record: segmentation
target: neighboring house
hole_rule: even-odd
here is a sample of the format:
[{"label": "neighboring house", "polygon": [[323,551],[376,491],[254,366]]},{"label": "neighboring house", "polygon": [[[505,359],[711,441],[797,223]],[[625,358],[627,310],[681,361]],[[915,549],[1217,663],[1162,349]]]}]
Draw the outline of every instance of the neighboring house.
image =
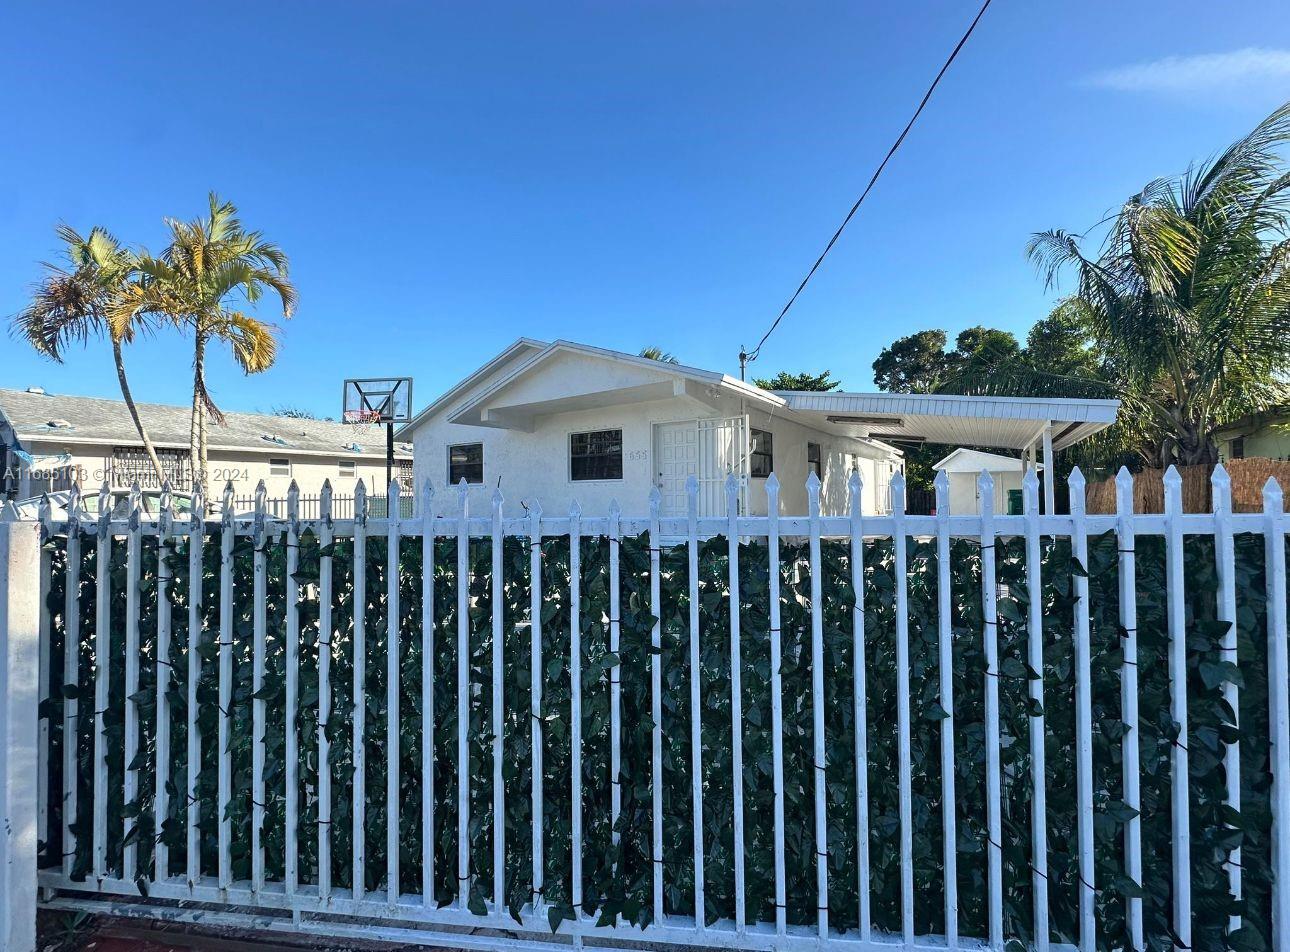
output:
[{"label": "neighboring house", "polygon": [[1022,480],[1028,462],[1022,459],[960,447],[932,466],[934,470],[946,472],[948,478],[950,511],[954,513],[975,513],[979,506],[978,482],[983,471],[988,472],[994,484],[993,497],[993,512],[1001,514],[1020,514],[1022,510]]},{"label": "neighboring house", "polygon": [[[511,514],[536,501],[549,514],[565,515],[575,497],[587,514],[602,514],[616,498],[626,513],[643,514],[652,486],[660,488],[662,515],[684,515],[686,508],[685,480],[692,475],[700,482],[700,514],[722,514],[726,509],[724,486],[729,474],[738,479],[741,512],[766,513],[765,479],[773,470],[781,483],[780,510],[787,515],[807,512],[806,479],[812,469],[820,475],[824,514],[845,513],[849,475],[858,471],[864,483],[862,510],[869,515],[890,510],[890,478],[903,465],[899,445],[928,441],[1029,449],[1046,437],[1059,450],[1114,422],[1118,402],[832,393],[769,392],[719,373],[571,342],[520,339],[449,390],[398,432],[414,444],[417,487],[429,479],[442,500],[445,487],[466,480],[472,512],[487,512],[494,489],[500,486]],[[450,511],[457,505],[453,492],[435,510]]]},{"label": "neighboring house", "polygon": [[[159,489],[158,480],[123,401],[49,394],[36,389],[24,391],[0,389],[0,453],[4,462],[2,489],[7,498],[27,498],[43,491],[68,488],[76,478],[84,490],[96,491],[105,479],[112,488],[127,488],[136,481],[145,489]],[[328,478],[337,496],[352,496],[358,478],[365,480],[370,495],[386,494],[386,436],[384,427],[226,411],[224,425],[210,425],[208,472],[212,495],[218,495],[230,480],[243,507],[262,479],[270,498],[283,498],[294,478],[302,494],[318,494]],[[188,449],[190,407],[138,403],[139,412],[174,490],[189,491],[193,482]],[[409,446],[396,447],[396,472],[411,491],[412,457]]]},{"label": "neighboring house", "polygon": [[1221,461],[1248,458],[1265,458],[1275,460],[1290,460],[1290,406],[1283,406],[1273,410],[1247,416],[1217,430],[1215,436]]}]

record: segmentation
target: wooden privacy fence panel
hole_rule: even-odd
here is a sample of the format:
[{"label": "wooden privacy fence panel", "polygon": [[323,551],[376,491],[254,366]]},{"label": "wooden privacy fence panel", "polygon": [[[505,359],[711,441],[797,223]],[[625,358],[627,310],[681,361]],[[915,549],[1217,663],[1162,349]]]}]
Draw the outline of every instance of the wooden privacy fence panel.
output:
[{"label": "wooden privacy fence panel", "polygon": [[690,482],[688,517],[660,517],[657,494],[646,517],[510,510],[499,493],[486,513],[468,512],[466,491],[421,494],[415,518],[374,518],[360,482],[353,519],[335,519],[328,490],[318,519],[302,519],[294,490],[284,518],[272,518],[261,490],[252,520],[237,516],[228,492],[221,519],[83,520],[47,524],[40,767],[41,882],[48,906],[254,925],[266,929],[494,949],[649,942],[752,949],[1006,948],[1279,948],[1290,932],[1290,671],[1287,666],[1286,519],[1280,488],[1268,484],[1261,514],[1232,514],[1226,473],[1215,471],[1215,512],[1184,515],[1180,475],[1168,474],[1164,515],[1134,515],[1131,477],[1122,473],[1115,515],[1085,515],[1083,477],[1071,476],[1071,516],[1039,515],[1037,479],[1026,474],[1024,516],[993,514],[990,476],[982,474],[980,513],[952,513],[941,473],[935,517],[906,514],[903,479],[893,479],[891,515],[862,516],[859,478],[852,476],[849,516],[821,517],[818,478],[808,480],[809,514],[779,517],[777,480],[766,481],[770,517],[741,516],[737,483],[726,484],[727,515],[699,518],[698,483]]},{"label": "wooden privacy fence panel", "polygon": [[[1233,512],[1248,513],[1260,512],[1263,507],[1263,490],[1270,479],[1282,486],[1290,486],[1290,461],[1255,458],[1229,460],[1223,467],[1231,482]],[[1182,477],[1183,512],[1202,513],[1212,511],[1212,483],[1213,465],[1175,467]],[[1164,470],[1147,469],[1133,475],[1133,499],[1135,512],[1157,514],[1164,512],[1165,496]],[[1116,512],[1116,479],[1108,479],[1088,485],[1087,509],[1089,513],[1106,514]]]}]

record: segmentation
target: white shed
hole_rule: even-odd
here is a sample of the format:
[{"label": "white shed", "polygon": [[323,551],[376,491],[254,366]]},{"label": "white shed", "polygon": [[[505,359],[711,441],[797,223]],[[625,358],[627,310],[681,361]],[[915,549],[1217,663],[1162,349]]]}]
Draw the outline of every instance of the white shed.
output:
[{"label": "white shed", "polygon": [[977,485],[982,471],[988,471],[994,483],[993,509],[995,513],[1020,512],[1022,480],[1027,463],[1024,459],[965,448],[958,448],[935,464],[933,469],[946,472],[949,480],[950,511],[957,514],[976,513],[979,509]]}]

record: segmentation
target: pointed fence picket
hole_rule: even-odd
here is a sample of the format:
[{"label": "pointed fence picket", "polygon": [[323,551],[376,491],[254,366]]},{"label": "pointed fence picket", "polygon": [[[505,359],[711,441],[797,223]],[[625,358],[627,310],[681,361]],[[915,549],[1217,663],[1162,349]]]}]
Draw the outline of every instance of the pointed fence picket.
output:
[{"label": "pointed fence picket", "polygon": [[[1166,474],[1164,515],[1134,514],[1131,477],[1120,474],[1115,515],[1087,515],[1079,470],[1070,477],[1070,515],[1041,514],[1037,474],[1024,474],[1022,515],[995,514],[989,474],[979,480],[980,512],[951,513],[945,474],[937,476],[935,516],[906,513],[903,476],[892,478],[889,515],[864,515],[859,475],[848,480],[846,515],[824,515],[818,474],[808,477],[806,516],[780,514],[778,478],[765,481],[767,516],[748,515],[745,486],[728,479],[725,515],[699,517],[697,480],[688,481],[686,514],[664,516],[656,489],[645,517],[585,515],[575,501],[565,517],[546,516],[535,502],[511,516],[498,491],[486,516],[471,513],[464,483],[442,513],[428,484],[411,516],[396,481],[379,516],[358,483],[353,518],[336,518],[329,484],[308,516],[294,484],[281,514],[257,491],[253,513],[240,515],[228,490],[217,522],[173,513],[167,486],[157,522],[142,519],[135,490],[126,520],[83,520],[79,487],[70,495],[70,525],[41,514],[48,534],[66,540],[59,656],[52,612],[42,627],[42,661],[73,687],[92,674],[93,721],[76,691],[63,691],[59,731],[41,734],[40,814],[55,840],[40,878],[49,905],[182,917],[169,903],[200,901],[202,918],[312,933],[529,950],[546,935],[772,950],[1057,947],[1053,851],[1061,848],[1074,864],[1068,937],[1083,951],[1099,947],[1098,810],[1095,720],[1093,587],[1086,571],[1094,538],[1113,534],[1118,607],[1119,776],[1125,818],[1115,860],[1123,881],[1144,886],[1139,651],[1140,541],[1155,536],[1163,558],[1169,720],[1169,930],[1187,948],[1196,925],[1188,708],[1188,540],[1212,538],[1221,660],[1238,671],[1237,625],[1248,593],[1237,576],[1236,538],[1263,538],[1269,700],[1265,717],[1253,719],[1271,743],[1270,935],[1284,945],[1290,918],[1290,650],[1286,630],[1286,519],[1280,486],[1269,481],[1262,513],[1234,513],[1225,472],[1213,476],[1213,513],[1183,514],[1178,473]],[[960,903],[963,828],[954,778],[979,754],[982,891],[972,918]],[[1045,676],[1052,650],[1070,651],[1074,776],[1056,776],[1044,750],[1053,729],[1044,707],[1060,692]],[[587,878],[601,834],[612,848],[607,868],[638,861],[639,904],[600,918]],[[1023,600],[1018,646],[1028,666],[1024,737],[1013,737],[1012,695],[1001,690],[1001,604]],[[768,648],[769,761],[744,760],[752,711],[743,680],[757,663],[744,653],[763,639]],[[435,575],[455,575],[455,692],[436,675]],[[867,667],[877,639],[891,637],[895,719],[875,722]],[[1060,550],[1072,557],[1067,646],[1053,641],[1045,593]],[[980,625],[964,628],[953,584],[961,544],[980,561]],[[349,766],[335,765],[334,661],[350,658]],[[849,582],[851,679],[839,684],[828,605]],[[785,672],[790,649],[811,672],[801,722],[787,735]],[[369,611],[384,607],[385,697],[368,696]],[[333,890],[334,794],[349,801],[348,889]],[[543,657],[544,611],[553,596],[568,602],[568,656]],[[894,585],[890,633],[869,609],[871,569],[889,557]],[[938,705],[938,764],[917,763],[911,741],[924,705]],[[310,756],[303,734],[310,619],[316,619],[316,739]],[[286,709],[281,747],[270,741],[270,654],[280,651]],[[1125,947],[1141,949],[1153,940],[1141,892],[1124,898]],[[1222,744],[1226,817],[1243,805],[1238,743]],[[1049,790],[1072,789],[1072,841],[1054,844]],[[251,704],[250,780],[233,754],[234,706]],[[983,650],[984,683],[967,684],[955,673],[955,652],[971,641]],[[509,573],[528,571],[528,619],[504,616]],[[854,723],[853,750],[832,749],[828,705],[840,702]],[[1234,904],[1251,886],[1236,842],[1221,860]],[[475,603],[473,545],[491,545],[487,609]],[[1006,589],[999,554],[1012,539],[1024,550],[1023,585]],[[627,669],[624,618],[647,618],[642,658]],[[180,834],[142,840],[141,781],[150,777],[152,821]],[[436,694],[445,690],[456,721],[449,742],[437,740]],[[876,922],[872,864],[885,861],[888,919]],[[529,711],[508,696],[507,665],[528,673]],[[894,738],[894,777],[874,773],[873,744]],[[58,737],[86,738],[91,776],[81,786],[76,744],[52,751]],[[384,585],[369,585],[367,547],[385,543]],[[702,717],[713,689],[729,699],[727,727]],[[1005,766],[1005,747],[1023,740],[1032,752],[1025,772]],[[944,845],[939,857],[917,851],[914,838],[936,825]],[[912,627],[912,597],[936,604],[928,631]],[[585,574],[597,539],[606,539],[605,582]],[[1245,699],[1234,676],[1221,683],[1222,700],[1234,716]],[[569,545],[568,580],[548,561],[551,539]],[[981,698],[971,737],[959,727],[964,695]],[[728,760],[728,802],[716,797],[708,770]],[[568,672],[569,693],[559,705],[546,696],[555,669]],[[785,776],[790,743],[811,762],[807,776]],[[624,723],[624,679],[635,685],[640,723]],[[787,597],[803,599],[802,630],[785,630]],[[472,669],[473,646],[488,636],[490,675]],[[420,538],[420,580],[402,589],[413,544]],[[618,851],[627,829],[647,843],[636,861]],[[630,596],[623,548],[644,554]],[[845,840],[855,872],[836,878],[833,859]],[[172,631],[172,598],[187,602],[186,632]],[[1009,866],[1008,836],[1025,842],[1026,866]],[[1030,785],[1024,811],[1003,810],[1017,784]],[[729,660],[728,680],[711,684],[708,657]],[[938,787],[941,816],[928,816],[921,786]],[[609,655],[598,664],[587,633],[599,626]],[[717,599],[730,619],[716,636],[707,621]],[[352,571],[336,573],[337,543],[352,547]],[[914,675],[935,661],[938,672],[915,698]],[[367,791],[368,753],[384,780],[384,791]],[[787,868],[789,845],[810,855],[808,870]],[[769,825],[769,851],[747,850],[761,823]],[[404,863],[421,868],[413,894],[402,891]],[[712,556],[725,568],[721,586],[700,571]],[[920,898],[928,879],[939,880],[943,905]],[[748,570],[766,571],[765,589],[744,591]],[[438,539],[455,540],[455,559],[435,561]],[[527,757],[528,791],[514,785],[518,756]],[[529,640],[524,660],[508,656],[513,634]],[[202,864],[202,844],[213,831],[215,868]],[[143,661],[156,673],[153,693],[140,690]],[[249,841],[232,825],[241,808],[249,810]],[[184,728],[179,764],[172,763],[172,729]],[[515,824],[507,809],[527,799],[528,820]],[[510,539],[526,543],[528,559],[507,558]],[[1005,892],[1024,879],[1030,890],[1024,905]],[[250,691],[236,684],[244,657],[251,661]],[[175,640],[183,645],[186,669],[171,670]],[[285,546],[284,578],[275,577],[274,547]],[[685,657],[689,674],[669,678],[671,659]],[[213,641],[215,672],[205,672],[202,646]],[[664,835],[673,819],[690,825],[687,837]],[[213,802],[202,804],[202,778],[214,775]],[[202,553],[218,542],[219,561],[209,573]],[[450,791],[434,786],[442,768],[456,775]],[[419,638],[406,639],[404,618],[419,618]],[[668,787],[669,772],[685,768],[689,782]],[[452,809],[451,831],[436,816],[437,803]],[[772,792],[767,822],[754,792]],[[216,724],[215,744],[203,743],[201,723]],[[402,756],[409,741],[420,750],[411,770]],[[480,867],[480,847],[491,854],[491,882]],[[248,590],[238,556],[251,548]],[[368,812],[383,812],[383,846]],[[495,930],[487,939],[460,931],[475,925]],[[119,689],[108,658],[123,656]],[[846,753],[848,777],[828,768]],[[875,818],[873,796],[894,812]],[[352,617],[336,618],[346,591]],[[586,723],[603,702],[602,728]],[[186,546],[186,587],[176,582]],[[595,816],[603,792],[610,822]],[[1228,931],[1243,925],[1235,903]],[[144,624],[146,593],[157,607]],[[81,569],[92,550],[94,579]],[[607,583],[605,609],[592,605]]]}]

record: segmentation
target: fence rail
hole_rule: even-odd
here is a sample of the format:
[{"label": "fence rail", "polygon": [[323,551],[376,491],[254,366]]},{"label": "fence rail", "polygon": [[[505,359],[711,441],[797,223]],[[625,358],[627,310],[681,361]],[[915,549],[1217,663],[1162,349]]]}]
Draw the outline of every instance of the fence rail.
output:
[{"label": "fence rail", "polygon": [[1216,469],[1213,513],[1183,513],[1179,474],[1167,474],[1163,515],[1134,514],[1131,476],[1122,473],[1115,514],[1086,515],[1083,477],[1072,474],[1070,515],[1040,515],[1036,475],[1024,479],[1024,516],[994,514],[991,478],[981,475],[980,513],[950,513],[946,476],[938,475],[935,516],[907,515],[902,477],[893,478],[890,515],[862,515],[860,479],[852,476],[848,516],[821,516],[818,477],[808,479],[809,514],[780,517],[776,477],[766,480],[770,517],[740,516],[737,483],[726,484],[727,515],[701,519],[693,480],[687,517],[646,516],[508,513],[499,492],[487,514],[470,513],[465,492],[421,493],[417,513],[375,517],[360,483],[350,520],[323,494],[316,519],[302,516],[298,493],[278,515],[259,492],[253,521],[237,517],[228,494],[219,520],[178,518],[83,521],[43,519],[38,825],[46,905],[190,920],[237,921],[269,929],[483,948],[532,948],[556,934],[589,945],[640,941],[753,949],[1013,948],[1284,948],[1290,928],[1290,722],[1286,574],[1287,521],[1280,487],[1269,481],[1260,513],[1232,513],[1230,481]]}]

